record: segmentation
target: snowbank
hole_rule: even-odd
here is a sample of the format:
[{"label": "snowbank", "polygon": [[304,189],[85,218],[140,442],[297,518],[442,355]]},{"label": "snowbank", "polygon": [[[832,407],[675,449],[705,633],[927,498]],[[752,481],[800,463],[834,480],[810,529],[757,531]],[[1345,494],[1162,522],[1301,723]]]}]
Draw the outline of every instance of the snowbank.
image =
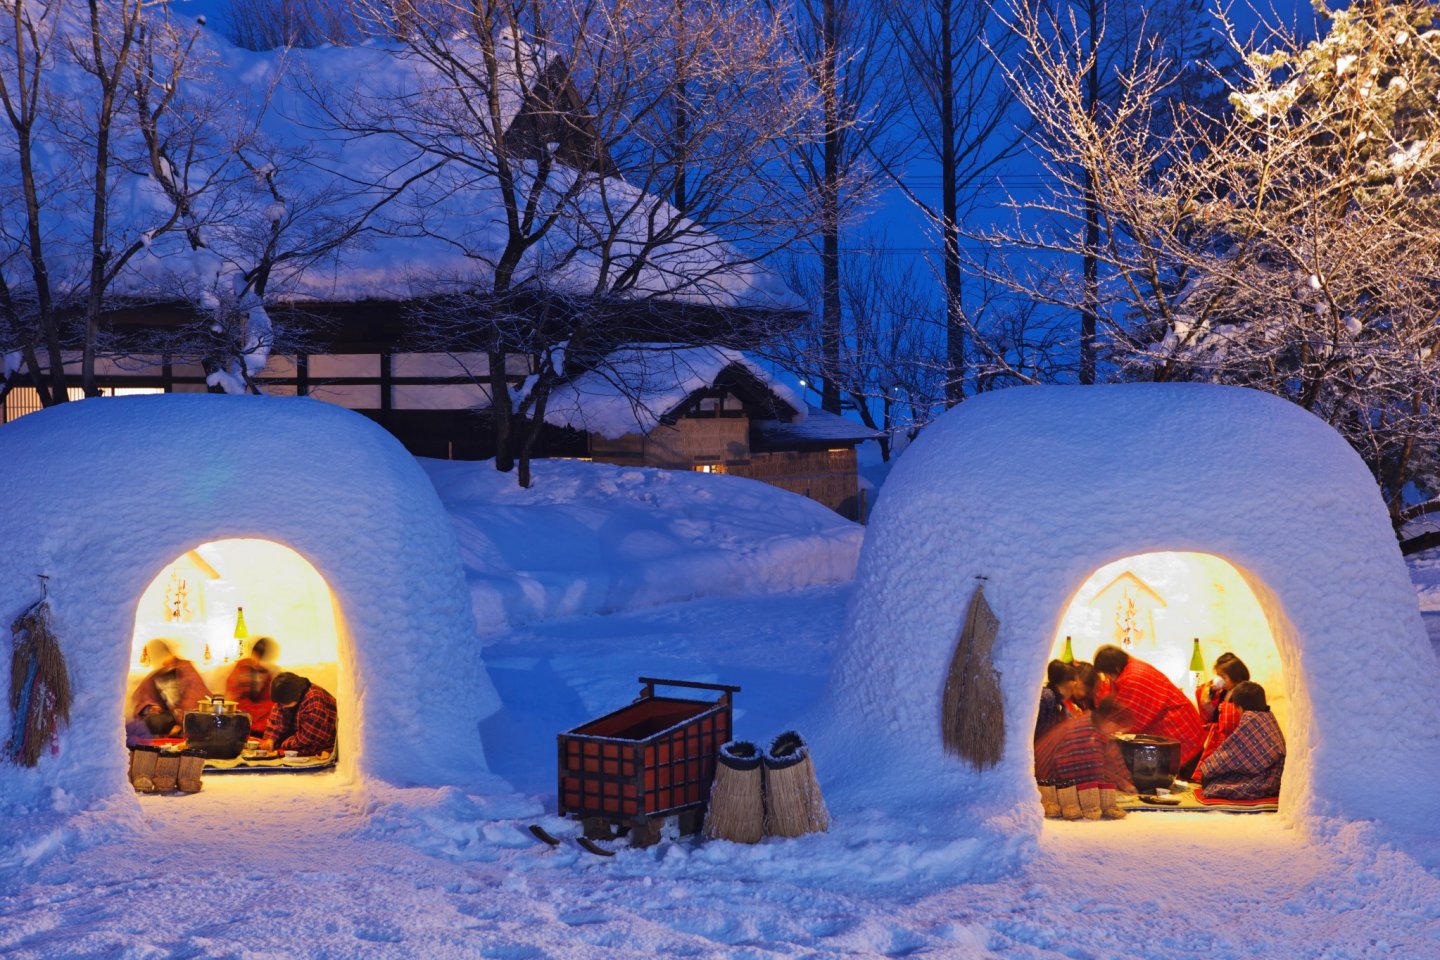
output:
[{"label": "snowbank", "polygon": [[[1291,723],[1281,810],[1294,814],[1377,819],[1402,829],[1431,830],[1440,809],[1440,712],[1432,691],[1438,665],[1420,620],[1411,583],[1372,479],[1361,461],[1333,430],[1293,405],[1255,391],[1187,384],[1024,388],[989,394],[966,403],[931,426],[899,461],[883,489],[867,532],[846,637],[831,678],[822,760],[865,770],[877,802],[896,804],[917,793],[936,803],[969,807],[971,816],[998,829],[1037,830],[1041,818],[1031,774],[1031,741],[1038,694],[1055,631],[1071,597],[1090,574],[1111,560],[1154,551],[1194,551],[1220,556],[1239,570],[1264,610],[1284,671]],[[941,749],[939,700],[958,633],[979,574],[1001,626],[993,654],[1005,703],[1004,757],[983,775]]]},{"label": "snowbank", "polygon": [[533,462],[534,486],[519,488],[513,475],[498,473],[492,463],[421,460],[455,525],[478,631],[489,635],[519,624],[556,617],[615,612],[698,597],[777,592],[851,579],[864,530],[811,500],[750,479],[562,460]]},{"label": "snowbank", "polygon": [[[0,825],[30,813],[82,809],[108,796],[130,797],[123,736],[125,681],[138,599],[158,570],[201,543],[232,537],[263,538],[286,545],[310,561],[331,588],[340,624],[340,759],[351,770],[397,784],[474,782],[487,772],[477,726],[499,703],[481,662],[452,527],[423,471],[392,436],[358,414],[318,401],[289,398],[165,395],[75,402],[33,414],[0,429],[0,490],[4,491],[6,549],[0,552],[0,612],[7,623],[41,596],[36,573],[47,573],[55,627],[67,659],[74,699],[70,725],[35,769],[0,764]],[[0,724],[0,742],[11,732],[8,710]]]}]

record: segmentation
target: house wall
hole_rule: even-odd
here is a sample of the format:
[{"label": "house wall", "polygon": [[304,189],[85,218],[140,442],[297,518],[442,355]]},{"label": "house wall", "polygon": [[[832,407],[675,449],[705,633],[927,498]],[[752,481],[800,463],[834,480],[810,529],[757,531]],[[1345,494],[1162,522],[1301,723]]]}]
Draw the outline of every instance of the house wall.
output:
[{"label": "house wall", "polygon": [[862,515],[857,478],[857,458],[854,448],[829,450],[779,451],[753,454],[748,464],[734,468],[728,472],[765,482],[815,500],[852,520],[860,520]]},{"label": "house wall", "polygon": [[592,434],[589,453],[594,461],[614,464],[692,470],[715,466],[716,471],[761,481],[815,500],[850,519],[860,519],[862,514],[857,478],[857,459],[854,449],[753,452],[749,444],[749,419],[744,417],[683,417],[674,426],[659,425],[647,435],[629,434],[615,440]]},{"label": "house wall", "polygon": [[614,440],[595,435],[590,440],[591,457],[596,461],[676,469],[691,469],[703,465],[724,464],[727,472],[737,472],[735,468],[752,458],[749,443],[749,419],[742,417],[715,417],[711,418],[682,418],[673,426],[662,424],[654,428],[648,435],[630,434]]}]

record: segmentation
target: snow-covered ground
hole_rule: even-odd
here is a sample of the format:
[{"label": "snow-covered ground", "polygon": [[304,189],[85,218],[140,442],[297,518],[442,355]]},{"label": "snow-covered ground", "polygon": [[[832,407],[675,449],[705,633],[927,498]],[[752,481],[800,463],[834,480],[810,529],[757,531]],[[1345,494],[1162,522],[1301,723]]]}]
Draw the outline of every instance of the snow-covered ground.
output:
[{"label": "snow-covered ground", "polygon": [[[86,814],[55,844],[38,837],[25,866],[0,873],[0,955],[7,957],[709,957],[856,956],[1147,958],[1424,958],[1440,956],[1440,855],[1424,838],[1399,850],[1377,841],[1367,824],[1318,821],[1304,834],[1278,816],[1152,813],[1117,822],[1047,822],[1035,847],[1008,853],[953,835],[944,810],[876,811],[835,803],[830,834],[749,846],[668,838],[655,847],[599,859],[568,842],[552,851],[525,832],[533,821],[571,837],[576,825],[554,817],[554,734],[632,700],[639,674],[738,683],[736,733],[761,741],[805,715],[821,692],[845,617],[858,531],[749,481],[565,464],[544,465],[534,492],[511,491],[474,466],[426,464],[461,533],[490,673],[504,705],[482,728],[491,770],[506,782],[486,789],[400,789],[348,782],[336,775],[211,776],[198,796],[141,797],[139,823]],[[480,576],[483,566],[503,563],[513,577]],[[561,588],[567,578],[589,585],[572,597]]]}]

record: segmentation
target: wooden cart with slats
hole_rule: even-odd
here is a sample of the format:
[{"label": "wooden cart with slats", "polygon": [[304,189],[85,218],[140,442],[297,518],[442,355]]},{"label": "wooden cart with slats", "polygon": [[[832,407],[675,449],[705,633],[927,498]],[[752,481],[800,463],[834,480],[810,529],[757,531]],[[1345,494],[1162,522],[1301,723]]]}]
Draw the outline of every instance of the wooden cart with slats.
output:
[{"label": "wooden cart with slats", "polygon": [[[658,840],[660,827],[667,816],[678,816],[681,834],[699,830],[712,784],[719,747],[733,737],[733,695],[741,690],[738,686],[643,677],[641,695],[632,704],[558,735],[558,780],[559,814],[583,820],[587,838],[602,839],[629,833],[632,845],[645,846]],[[717,700],[709,701],[655,695],[656,685],[720,692]]]}]

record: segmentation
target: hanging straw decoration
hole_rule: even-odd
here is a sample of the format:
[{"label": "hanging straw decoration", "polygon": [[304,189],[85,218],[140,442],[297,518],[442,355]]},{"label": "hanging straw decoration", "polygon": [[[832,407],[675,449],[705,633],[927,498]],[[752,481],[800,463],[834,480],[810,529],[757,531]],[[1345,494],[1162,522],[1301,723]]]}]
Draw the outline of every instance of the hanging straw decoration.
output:
[{"label": "hanging straw decoration", "polygon": [[976,586],[951,662],[942,697],[942,734],[945,749],[970,761],[979,770],[995,765],[1001,757],[1004,738],[1003,702],[999,685],[999,677],[992,664],[992,648],[998,632],[999,622],[983,596],[983,577],[978,577],[982,582]]},{"label": "hanging straw decoration", "polygon": [[751,844],[758,842],[764,836],[764,808],[761,763],[762,755],[758,747],[750,741],[731,741],[721,746],[702,834],[708,838]]},{"label": "hanging straw decoration", "polygon": [[45,586],[46,577],[42,576],[42,598],[17,618],[12,625],[12,654],[9,704],[12,712],[11,735],[5,746],[5,757],[14,763],[34,768],[45,748],[56,739],[60,724],[68,724],[71,694],[66,665],[53,629]]},{"label": "hanging straw decoration", "polygon": [[767,835],[791,837],[828,830],[829,816],[822,798],[808,747],[797,732],[788,731],[776,736],[764,757],[765,788],[764,795],[765,831]]}]

